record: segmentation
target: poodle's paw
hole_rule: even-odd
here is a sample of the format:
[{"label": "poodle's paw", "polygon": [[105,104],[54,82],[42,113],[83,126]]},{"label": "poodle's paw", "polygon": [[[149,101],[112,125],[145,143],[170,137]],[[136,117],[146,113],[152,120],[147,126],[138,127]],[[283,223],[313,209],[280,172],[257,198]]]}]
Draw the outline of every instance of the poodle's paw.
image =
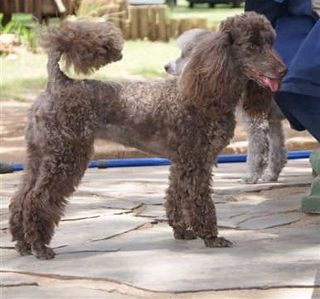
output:
[{"label": "poodle's paw", "polygon": [[276,182],[278,179],[278,175],[274,174],[267,173],[265,174],[261,177],[261,181],[265,183],[272,182]]},{"label": "poodle's paw", "polygon": [[228,247],[232,247],[233,243],[222,237],[215,237],[208,239],[204,239],[205,246],[208,247],[212,248],[217,247],[217,248]]},{"label": "poodle's paw", "polygon": [[190,230],[174,230],[174,238],[177,240],[192,240],[197,238],[196,234],[192,230],[188,229]]},{"label": "poodle's paw", "polygon": [[55,252],[51,248],[44,245],[39,246],[33,247],[32,248],[32,253],[39,259],[46,260],[54,258],[55,254]]},{"label": "poodle's paw", "polygon": [[18,241],[15,246],[16,251],[22,256],[29,255],[31,254],[31,246],[27,243],[23,241]]},{"label": "poodle's paw", "polygon": [[244,183],[249,184],[254,184],[258,183],[259,177],[258,175],[249,175],[244,177],[243,176],[242,180]]}]

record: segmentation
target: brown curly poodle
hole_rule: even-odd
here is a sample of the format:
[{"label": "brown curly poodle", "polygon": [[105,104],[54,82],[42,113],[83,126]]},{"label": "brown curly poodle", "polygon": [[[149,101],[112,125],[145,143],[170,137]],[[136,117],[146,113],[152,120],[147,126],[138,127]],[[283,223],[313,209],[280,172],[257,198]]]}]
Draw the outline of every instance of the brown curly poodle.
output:
[{"label": "brown curly poodle", "polygon": [[232,243],[218,236],[215,208],[211,196],[211,171],[218,154],[232,139],[235,124],[234,111],[241,94],[250,79],[268,88],[278,88],[284,69],[283,64],[272,49],[275,34],[269,22],[262,16],[250,12],[227,19],[221,25],[218,34],[203,40],[195,47],[190,60],[179,77],[160,81],[138,82],[102,82],[94,80],[75,80],[66,76],[59,68],[59,59],[64,58],[68,67],[72,64],[77,72],[88,73],[106,64],[120,59],[123,41],[119,30],[110,23],[92,23],[84,21],[63,22],[60,28],[51,28],[42,36],[42,45],[49,50],[48,73],[49,77],[47,88],[37,99],[31,108],[26,133],[28,152],[28,162],[22,184],[10,204],[10,229],[18,252],[22,255],[32,253],[39,258],[46,259],[54,257],[54,252],[48,245],[63,213],[68,197],[79,183],[92,154],[94,137],[99,136],[138,148],[144,151],[169,158],[172,162],[169,185],[165,204],[168,218],[176,239],[202,238],[207,247],[228,247]]}]

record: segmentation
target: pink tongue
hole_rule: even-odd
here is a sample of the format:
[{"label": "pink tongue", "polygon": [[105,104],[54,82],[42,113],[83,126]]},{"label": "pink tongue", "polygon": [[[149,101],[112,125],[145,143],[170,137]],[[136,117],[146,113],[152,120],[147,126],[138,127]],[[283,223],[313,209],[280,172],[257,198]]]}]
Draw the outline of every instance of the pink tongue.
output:
[{"label": "pink tongue", "polygon": [[262,79],[266,86],[268,86],[272,92],[277,92],[279,89],[279,81],[277,80],[266,77],[265,77]]}]

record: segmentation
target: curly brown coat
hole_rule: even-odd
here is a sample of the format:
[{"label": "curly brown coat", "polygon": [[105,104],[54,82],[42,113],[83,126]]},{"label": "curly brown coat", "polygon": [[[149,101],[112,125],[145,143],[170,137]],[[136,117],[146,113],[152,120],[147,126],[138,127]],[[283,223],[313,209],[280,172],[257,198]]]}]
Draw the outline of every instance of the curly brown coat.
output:
[{"label": "curly brown coat", "polygon": [[278,77],[282,64],[271,49],[275,33],[266,19],[254,13],[248,13],[225,20],[215,37],[207,39],[196,48],[190,62],[180,77],[161,81],[137,82],[103,82],[92,80],[76,80],[69,78],[60,70],[58,63],[62,55],[77,71],[87,73],[107,63],[121,59],[122,39],[120,32],[110,23],[64,22],[59,29],[50,29],[44,34],[43,45],[49,49],[48,82],[46,90],[40,95],[31,108],[26,133],[28,149],[28,162],[22,184],[10,203],[10,229],[18,251],[22,255],[32,253],[39,258],[48,259],[54,256],[53,250],[47,246],[63,213],[67,198],[79,183],[92,154],[94,138],[98,136],[110,139],[171,159],[170,180],[167,192],[166,211],[176,239],[202,238],[208,247],[220,247],[231,246],[230,242],[218,236],[215,209],[211,196],[211,170],[218,154],[229,142],[233,135],[235,123],[234,111],[243,89],[252,75],[246,68],[254,69],[260,74],[266,70],[273,76]]}]

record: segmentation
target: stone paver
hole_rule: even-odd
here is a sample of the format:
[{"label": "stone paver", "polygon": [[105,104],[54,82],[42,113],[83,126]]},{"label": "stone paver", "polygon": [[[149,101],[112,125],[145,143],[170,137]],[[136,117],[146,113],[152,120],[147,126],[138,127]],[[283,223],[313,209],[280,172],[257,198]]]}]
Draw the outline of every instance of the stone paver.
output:
[{"label": "stone paver", "polygon": [[[103,290],[87,288],[84,286],[79,285],[75,286],[71,284],[64,283],[64,284],[46,281],[39,283],[39,279],[31,279],[30,276],[9,273],[3,274],[2,272],[1,279],[2,284],[6,286],[2,289],[1,298],[6,299],[25,299],[29,298],[36,299],[68,299],[73,298],[86,299],[97,298],[120,299],[131,298],[128,296]],[[20,290],[23,289],[23,292]]]},{"label": "stone paver", "polygon": [[0,229],[1,253],[1,280],[3,298],[106,298],[110,299],[135,298],[303,298],[319,299],[320,281],[320,217],[301,213],[301,198],[306,194],[312,180],[311,171],[308,161],[289,161],[278,183],[248,185],[241,183],[241,177],[245,171],[245,164],[224,164],[214,171],[214,199],[216,203],[220,234],[234,242],[233,248],[205,248],[201,240],[183,241],[174,240],[163,209],[164,193],[167,186],[168,167],[129,168],[98,170],[88,170],[78,190],[70,200],[70,204],[57,230],[52,242],[57,254],[55,260],[41,261],[31,256],[20,257],[14,250],[8,233],[7,224],[9,195],[16,189],[21,173],[1,175]]}]

